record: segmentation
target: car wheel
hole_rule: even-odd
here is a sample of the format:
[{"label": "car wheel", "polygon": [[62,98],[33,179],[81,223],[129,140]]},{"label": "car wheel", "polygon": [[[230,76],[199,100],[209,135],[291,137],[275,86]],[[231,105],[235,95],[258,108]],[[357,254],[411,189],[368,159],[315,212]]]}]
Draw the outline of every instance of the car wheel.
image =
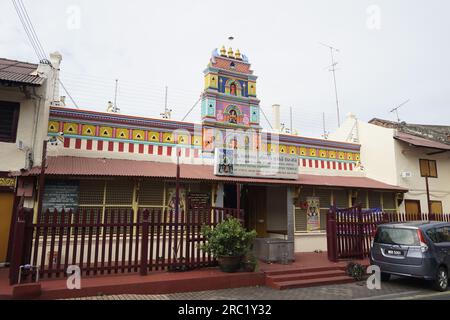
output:
[{"label": "car wheel", "polygon": [[381,275],[381,280],[386,282],[390,280],[391,274],[382,272]]},{"label": "car wheel", "polygon": [[438,270],[436,278],[434,281],[434,286],[437,291],[441,291],[442,292],[447,290],[448,284],[448,274],[447,270],[443,267],[440,267]]}]

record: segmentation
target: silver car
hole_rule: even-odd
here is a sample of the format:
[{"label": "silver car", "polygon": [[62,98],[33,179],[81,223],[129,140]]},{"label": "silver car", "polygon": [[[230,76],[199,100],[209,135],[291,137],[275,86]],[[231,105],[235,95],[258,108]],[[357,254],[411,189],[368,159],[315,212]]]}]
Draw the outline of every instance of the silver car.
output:
[{"label": "silver car", "polygon": [[388,281],[391,275],[405,276],[419,278],[433,281],[434,288],[439,291],[446,291],[448,284],[448,273],[450,266],[450,223],[440,222],[425,222],[413,222],[384,224],[379,226],[372,245],[370,259],[371,264],[379,266],[381,270],[381,277],[382,281]]}]

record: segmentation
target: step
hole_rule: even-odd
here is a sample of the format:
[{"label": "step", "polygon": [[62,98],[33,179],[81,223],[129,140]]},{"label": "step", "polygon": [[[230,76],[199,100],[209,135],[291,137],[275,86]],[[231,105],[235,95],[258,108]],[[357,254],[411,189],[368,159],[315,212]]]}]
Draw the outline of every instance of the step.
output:
[{"label": "step", "polygon": [[281,290],[299,288],[318,286],[326,285],[339,284],[350,283],[355,281],[351,277],[345,276],[337,276],[333,277],[318,279],[310,279],[298,280],[278,282],[268,285],[275,289]]},{"label": "step", "polygon": [[344,266],[329,266],[325,267],[313,267],[299,268],[285,269],[271,270],[265,271],[266,276],[270,276],[283,275],[289,274],[310,273],[314,272],[335,271],[345,271],[346,267]]},{"label": "step", "polygon": [[267,276],[267,280],[271,282],[280,282],[298,280],[315,279],[319,279],[332,277],[341,276],[345,275],[345,272],[341,270],[328,270],[330,271],[313,272],[303,273],[287,274],[271,276]]}]

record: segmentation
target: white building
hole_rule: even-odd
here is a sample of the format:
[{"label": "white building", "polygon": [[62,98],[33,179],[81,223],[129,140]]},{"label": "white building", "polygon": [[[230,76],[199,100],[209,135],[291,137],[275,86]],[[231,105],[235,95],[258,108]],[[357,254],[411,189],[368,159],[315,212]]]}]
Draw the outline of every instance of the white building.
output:
[{"label": "white building", "polygon": [[31,169],[34,166],[40,166],[42,157],[43,142],[47,137],[47,127],[49,115],[49,110],[51,106],[59,105],[58,78],[59,66],[62,58],[60,54],[56,53],[51,55],[51,61],[43,61],[39,64],[35,64],[0,58],[0,264],[6,260],[9,234],[15,200],[14,194],[16,186],[16,179],[10,176],[11,172]]},{"label": "white building", "polygon": [[[412,213],[429,211],[428,206],[429,204],[433,213],[450,213],[450,144],[447,144],[450,127],[438,126],[415,125],[403,123],[396,123],[379,119],[373,119],[368,123],[358,120],[353,114],[349,114],[343,124],[337,131],[330,135],[331,139],[348,142],[356,142],[361,144],[361,164],[366,172],[366,176],[386,183],[400,186],[410,190],[405,194],[398,194],[397,205],[400,212]],[[428,181],[430,202],[428,205],[426,181],[425,175],[429,176]]]}]

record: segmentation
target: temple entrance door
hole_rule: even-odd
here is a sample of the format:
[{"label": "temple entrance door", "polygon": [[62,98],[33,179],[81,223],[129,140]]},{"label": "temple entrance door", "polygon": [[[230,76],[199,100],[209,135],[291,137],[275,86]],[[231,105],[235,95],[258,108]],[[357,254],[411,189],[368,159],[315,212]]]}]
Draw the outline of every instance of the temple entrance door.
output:
[{"label": "temple entrance door", "polygon": [[254,229],[257,231],[258,237],[262,238],[267,236],[267,196],[266,187],[262,186],[245,186],[242,193],[242,207],[245,211],[246,221],[246,227],[250,230]]},{"label": "temple entrance door", "polygon": [[6,193],[0,192],[0,263],[6,262],[8,246],[10,228],[12,217],[14,201],[14,193]]}]

